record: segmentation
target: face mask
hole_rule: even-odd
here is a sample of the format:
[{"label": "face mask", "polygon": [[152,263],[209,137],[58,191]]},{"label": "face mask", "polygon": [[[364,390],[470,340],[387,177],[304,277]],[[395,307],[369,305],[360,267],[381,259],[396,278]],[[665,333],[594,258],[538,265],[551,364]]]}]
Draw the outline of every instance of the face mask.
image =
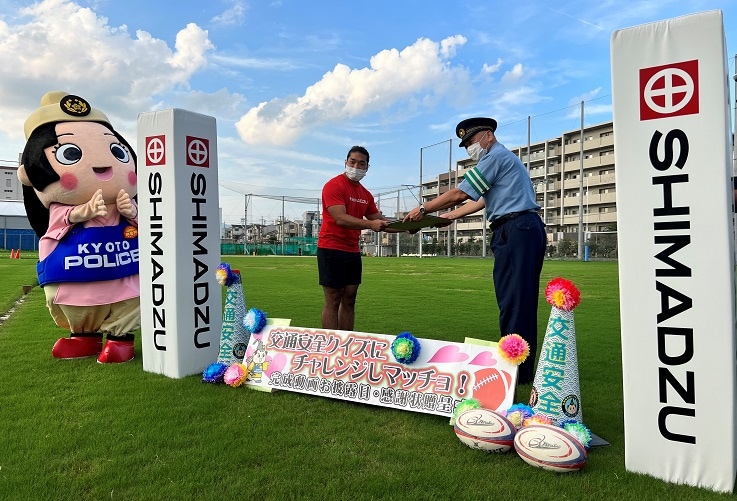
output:
[{"label": "face mask", "polygon": [[471,159],[475,161],[479,161],[482,156],[486,153],[486,150],[480,146],[481,139],[479,141],[467,147],[466,148],[467,153]]},{"label": "face mask", "polygon": [[357,182],[364,178],[367,172],[367,169],[359,169],[346,166],[345,171],[346,176],[351,180]]}]

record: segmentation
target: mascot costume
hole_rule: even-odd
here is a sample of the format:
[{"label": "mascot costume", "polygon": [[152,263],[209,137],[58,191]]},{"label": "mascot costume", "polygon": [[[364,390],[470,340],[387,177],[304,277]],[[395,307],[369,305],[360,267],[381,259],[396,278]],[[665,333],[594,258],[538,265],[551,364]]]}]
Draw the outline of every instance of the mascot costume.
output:
[{"label": "mascot costume", "polygon": [[[40,107],[29,116],[24,125],[26,141],[18,173],[23,188],[24,202],[30,223],[40,239],[39,246],[38,279],[45,292],[46,304],[55,323],[70,332],[70,336],[59,339],[52,348],[52,355],[61,360],[96,356],[99,363],[125,363],[134,357],[134,330],[140,326],[137,220],[138,209],[135,201],[137,182],[135,153],[128,143],[112,127],[106,115],[94,108],[83,98],[55,90],[43,96]],[[103,334],[107,338],[103,347]]]}]

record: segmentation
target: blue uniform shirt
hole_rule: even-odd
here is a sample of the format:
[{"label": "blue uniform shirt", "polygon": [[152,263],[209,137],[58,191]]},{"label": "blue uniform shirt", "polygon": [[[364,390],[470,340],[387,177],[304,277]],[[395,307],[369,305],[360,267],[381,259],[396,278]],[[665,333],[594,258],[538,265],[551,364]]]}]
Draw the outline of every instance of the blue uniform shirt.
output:
[{"label": "blue uniform shirt", "polygon": [[458,188],[476,201],[483,196],[485,202],[486,218],[490,222],[499,217],[509,213],[541,208],[536,202],[532,183],[524,165],[518,157],[497,141],[479,161],[477,165],[468,171]]}]

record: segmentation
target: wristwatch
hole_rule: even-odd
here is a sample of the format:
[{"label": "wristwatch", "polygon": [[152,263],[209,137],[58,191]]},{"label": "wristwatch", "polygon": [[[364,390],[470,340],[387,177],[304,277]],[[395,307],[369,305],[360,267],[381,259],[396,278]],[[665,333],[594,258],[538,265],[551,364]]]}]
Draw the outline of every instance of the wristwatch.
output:
[{"label": "wristwatch", "polygon": [[423,215],[427,214],[426,213],[426,210],[423,203],[419,207],[419,213]]}]

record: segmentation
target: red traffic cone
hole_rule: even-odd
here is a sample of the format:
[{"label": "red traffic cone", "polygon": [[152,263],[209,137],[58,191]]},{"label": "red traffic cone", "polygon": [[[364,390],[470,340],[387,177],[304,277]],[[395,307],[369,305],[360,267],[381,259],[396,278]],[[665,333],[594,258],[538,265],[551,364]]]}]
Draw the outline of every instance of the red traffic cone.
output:
[{"label": "red traffic cone", "polygon": [[14,259],[15,257],[15,249],[11,249],[10,258],[10,259]]},{"label": "red traffic cone", "polygon": [[21,258],[20,255],[20,249],[17,249],[15,257],[16,259],[20,259]]}]

